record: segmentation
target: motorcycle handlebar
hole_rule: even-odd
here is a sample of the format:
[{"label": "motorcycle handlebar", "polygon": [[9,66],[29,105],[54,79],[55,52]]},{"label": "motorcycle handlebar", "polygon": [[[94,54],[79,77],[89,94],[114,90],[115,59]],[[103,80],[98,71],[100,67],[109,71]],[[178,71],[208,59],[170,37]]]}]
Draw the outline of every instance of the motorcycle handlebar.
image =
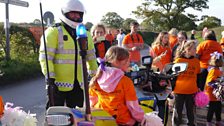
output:
[{"label": "motorcycle handlebar", "polygon": [[149,76],[158,77],[156,78],[165,79],[169,79],[173,78],[177,76],[176,74],[163,74],[159,73],[149,72]]}]

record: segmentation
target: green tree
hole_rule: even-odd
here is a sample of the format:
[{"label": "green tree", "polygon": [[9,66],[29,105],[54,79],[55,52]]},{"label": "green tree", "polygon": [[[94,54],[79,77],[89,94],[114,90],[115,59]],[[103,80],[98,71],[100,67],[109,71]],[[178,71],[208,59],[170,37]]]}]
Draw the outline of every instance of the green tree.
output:
[{"label": "green tree", "polygon": [[205,27],[210,28],[218,27],[221,26],[221,19],[217,18],[218,17],[205,15],[201,17],[203,18],[201,20],[203,21],[199,24],[198,29],[201,30]]},{"label": "green tree", "polygon": [[[35,52],[35,41],[33,36],[32,33],[29,32],[28,28],[24,27],[17,26],[19,25],[14,23],[13,23],[10,28],[10,47],[12,55],[13,55],[16,57],[18,56],[19,57],[23,55],[23,53],[25,57],[27,54],[33,53]],[[3,24],[0,24],[0,56],[1,58],[5,57],[6,47],[5,33],[3,28]],[[29,47],[29,51],[28,49]],[[16,56],[14,55],[18,55]]]},{"label": "green tree", "polygon": [[27,56],[30,56],[34,54],[33,47],[33,43],[31,39],[27,36],[24,36],[24,33],[19,32],[15,32],[17,33],[12,34],[10,38],[10,45],[11,57],[14,59],[19,59],[23,58]]},{"label": "green tree", "polygon": [[115,12],[108,12],[107,14],[102,17],[101,22],[107,26],[107,27],[112,28],[120,28],[121,27],[124,20],[122,17]]},{"label": "green tree", "polygon": [[4,28],[4,24],[2,23],[0,23],[0,60],[3,59],[4,59],[6,52],[6,47],[5,49],[6,46],[6,42],[5,44],[6,38],[5,40],[6,36],[5,38],[5,32],[3,26]]},{"label": "green tree", "polygon": [[[180,29],[187,30],[182,28],[186,28],[185,24],[186,26],[187,21],[192,21],[190,22],[196,21],[198,20],[196,15],[190,14],[185,12],[185,10],[191,8],[198,11],[202,11],[202,9],[204,9],[208,8],[207,2],[209,1],[207,0],[144,0],[144,1],[141,6],[139,6],[138,5],[137,10],[131,12],[136,15],[136,17],[144,19],[147,22],[154,26],[159,27],[158,29],[161,30],[161,28],[164,30],[168,30],[174,27],[180,27]],[[184,20],[182,19],[183,17],[187,19],[188,20]]]},{"label": "green tree", "polygon": [[124,20],[122,24],[122,28],[127,32],[130,32],[130,23],[134,21],[135,21],[137,20],[130,18],[128,18]]}]

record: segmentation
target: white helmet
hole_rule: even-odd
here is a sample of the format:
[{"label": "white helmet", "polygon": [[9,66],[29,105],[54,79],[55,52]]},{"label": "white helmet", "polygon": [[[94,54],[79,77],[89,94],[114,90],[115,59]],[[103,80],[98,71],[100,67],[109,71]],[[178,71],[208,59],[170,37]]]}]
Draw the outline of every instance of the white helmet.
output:
[{"label": "white helmet", "polygon": [[[62,6],[61,7],[61,13],[62,11],[60,18],[62,21],[68,25],[73,28],[76,28],[77,25],[83,21],[83,15],[85,11],[85,9],[82,3],[78,0],[66,0]],[[81,18],[77,20],[73,20],[69,19],[66,15],[66,13],[71,12],[73,11],[74,12],[79,12],[80,14],[80,16]]]}]

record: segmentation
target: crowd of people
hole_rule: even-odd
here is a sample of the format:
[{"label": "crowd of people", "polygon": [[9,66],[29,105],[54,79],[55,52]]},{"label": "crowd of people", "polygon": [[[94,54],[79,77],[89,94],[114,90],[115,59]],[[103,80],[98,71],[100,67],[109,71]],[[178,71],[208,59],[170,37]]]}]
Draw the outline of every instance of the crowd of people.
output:
[{"label": "crowd of people", "polygon": [[[130,23],[130,32],[125,35],[123,29],[119,29],[116,37],[102,24],[97,24],[93,26],[90,32],[87,32],[88,42],[88,48],[86,56],[87,60],[88,71],[91,76],[89,92],[90,97],[91,107],[99,108],[103,109],[116,119],[117,125],[139,125],[144,119],[144,112],[138,103],[138,100],[132,80],[125,75],[131,62],[141,66],[141,59],[140,50],[143,49],[144,41],[142,36],[138,33],[139,23],[135,21]],[[158,36],[152,44],[152,48],[148,54],[153,57],[153,62],[152,66],[158,71],[162,71],[165,65],[169,63],[175,63],[184,62],[188,64],[187,70],[177,77],[173,91],[175,99],[172,125],[177,126],[182,125],[182,112],[185,105],[189,126],[195,126],[194,111],[194,97],[197,92],[201,91],[205,91],[208,95],[210,99],[207,116],[207,126],[211,126],[211,124],[214,112],[216,116],[216,126],[221,126],[221,114],[222,108],[221,101],[212,94],[213,87],[210,86],[209,83],[224,75],[220,69],[223,65],[224,34],[224,30],[222,33],[222,38],[219,44],[214,31],[207,29],[203,30],[203,35],[204,41],[199,43],[195,35],[196,30],[192,30],[192,34],[189,38],[186,32],[173,28],[168,32],[160,32]],[[41,42],[39,58],[42,71],[46,79],[47,83],[54,86],[53,95],[53,99],[54,103],[47,102],[46,108],[53,106],[67,106],[72,108],[83,107],[84,98],[83,93],[83,79],[81,59],[79,52],[80,48],[77,42],[76,29],[77,25],[83,22],[83,17],[85,10],[81,1],[77,0],[69,0],[65,2],[61,9],[62,14],[60,18],[61,22],[49,27],[45,32],[45,36],[47,49],[48,63],[46,60],[43,37]],[[47,62],[49,66],[49,78],[47,75]],[[2,111],[0,108],[0,118]]]}]

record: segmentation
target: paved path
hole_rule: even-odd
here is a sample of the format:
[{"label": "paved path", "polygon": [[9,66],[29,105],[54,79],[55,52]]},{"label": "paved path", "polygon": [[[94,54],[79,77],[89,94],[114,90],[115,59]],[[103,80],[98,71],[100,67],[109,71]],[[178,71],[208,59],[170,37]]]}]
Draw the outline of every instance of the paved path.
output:
[{"label": "paved path", "polygon": [[[196,111],[196,125],[199,126],[206,126],[206,121],[207,111],[207,107],[203,108],[197,108]],[[168,125],[166,126],[172,126],[171,120],[172,116],[172,113],[170,113],[169,116]],[[224,123],[224,106],[223,104],[222,111],[222,123]],[[215,126],[215,114],[213,117],[213,122],[212,122],[214,126]],[[184,125],[180,125],[183,126],[188,126],[186,124]],[[185,117],[183,120],[187,120]]]}]

